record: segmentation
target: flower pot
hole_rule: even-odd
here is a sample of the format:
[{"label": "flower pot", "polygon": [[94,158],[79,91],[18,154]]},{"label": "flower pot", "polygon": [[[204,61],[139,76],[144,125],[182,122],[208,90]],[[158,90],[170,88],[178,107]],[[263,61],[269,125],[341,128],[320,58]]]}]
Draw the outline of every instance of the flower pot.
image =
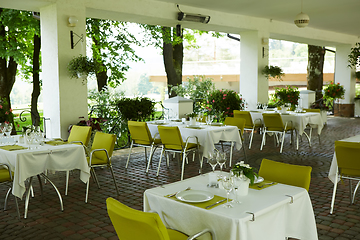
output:
[{"label": "flower pot", "polygon": [[196,118],[194,118],[190,117],[189,120],[189,124],[192,125],[196,125]]},{"label": "flower pot", "polygon": [[244,176],[240,176],[242,177],[238,177],[238,182],[239,180],[238,184],[240,185],[238,185],[237,196],[244,196],[248,195],[249,186],[250,182],[250,179]]}]

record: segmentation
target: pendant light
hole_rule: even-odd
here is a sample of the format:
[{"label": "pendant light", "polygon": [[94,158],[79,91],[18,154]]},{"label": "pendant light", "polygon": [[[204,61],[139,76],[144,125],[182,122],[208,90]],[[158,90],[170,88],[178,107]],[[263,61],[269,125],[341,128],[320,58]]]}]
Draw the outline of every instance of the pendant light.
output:
[{"label": "pendant light", "polygon": [[294,22],[297,27],[302,28],[306,27],[309,23],[310,19],[308,15],[302,12],[303,5],[303,1],[301,1],[301,13],[300,13],[295,17]]}]

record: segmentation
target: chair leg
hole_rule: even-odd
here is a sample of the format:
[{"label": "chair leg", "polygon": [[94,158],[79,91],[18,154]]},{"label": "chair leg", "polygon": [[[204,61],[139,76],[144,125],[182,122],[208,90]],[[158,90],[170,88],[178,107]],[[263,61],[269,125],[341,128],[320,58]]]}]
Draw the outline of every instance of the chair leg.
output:
[{"label": "chair leg", "polygon": [[4,211],[8,210],[7,209],[7,203],[9,195],[12,189],[11,187],[10,187],[7,192],[6,197],[5,195],[4,207]]},{"label": "chair leg", "polygon": [[150,154],[147,165],[146,172],[148,172],[150,164],[151,164],[152,157],[155,150],[153,149],[154,147],[153,143],[151,146],[150,153]]},{"label": "chair leg", "polygon": [[249,145],[249,149],[251,149],[253,139],[254,131],[254,127],[251,131],[250,140]]},{"label": "chair leg", "polygon": [[185,163],[186,155],[186,151],[185,151],[181,154],[183,154],[182,159],[182,163],[181,178],[181,182],[183,179],[184,171]]},{"label": "chair leg", "polygon": [[65,191],[65,195],[68,195],[68,191],[69,177],[69,171],[66,171],[66,182]]},{"label": "chair leg", "polygon": [[86,191],[85,203],[89,202],[88,201],[88,197],[89,187],[90,178],[87,182]]},{"label": "chair leg", "polygon": [[335,178],[335,180],[333,192],[331,204],[330,213],[331,215],[333,212],[335,199],[336,195],[337,185],[338,177],[338,173],[336,173]]},{"label": "chair leg", "polygon": [[241,137],[242,147],[244,154],[245,160],[247,163],[247,157],[246,153],[243,139]]},{"label": "chair leg", "polygon": [[263,145],[265,145],[266,131],[267,130],[264,130],[261,144],[260,150],[264,149],[263,148]]},{"label": "chair leg", "polygon": [[349,180],[349,188],[350,200],[350,204],[353,204],[352,199],[352,182],[350,178]]},{"label": "chair leg", "polygon": [[159,171],[161,164],[162,157],[165,151],[164,147],[162,147],[161,153],[160,157],[157,171],[157,175],[156,176],[160,175],[159,174]]},{"label": "chair leg", "polygon": [[231,142],[230,155],[229,160],[230,158],[229,163],[230,168],[232,164],[232,158],[233,152],[234,142]]},{"label": "chair leg", "polygon": [[91,172],[94,179],[97,184],[98,188],[100,188],[100,185],[95,172],[94,168],[91,168],[90,171]]},{"label": "chair leg", "polygon": [[132,140],[130,147],[127,161],[125,168],[127,169],[128,168],[128,164],[129,162],[132,149],[133,145],[133,141]]},{"label": "chair leg", "polygon": [[285,130],[282,134],[282,139],[281,144],[280,153],[282,153],[284,141],[285,135]]},{"label": "chair leg", "polygon": [[360,181],[358,181],[358,182],[353,193],[352,204],[354,204],[355,200],[356,193],[360,184]]},{"label": "chair leg", "polygon": [[111,163],[109,166],[113,179],[116,190],[118,197],[120,195],[118,187],[116,181],[112,166]]}]

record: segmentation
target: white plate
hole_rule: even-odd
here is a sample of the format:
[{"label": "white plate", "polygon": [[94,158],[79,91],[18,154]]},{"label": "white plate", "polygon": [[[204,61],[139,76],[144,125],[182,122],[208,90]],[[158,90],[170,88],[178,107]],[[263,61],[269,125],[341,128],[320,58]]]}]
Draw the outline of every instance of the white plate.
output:
[{"label": "white plate", "polygon": [[210,200],[213,199],[214,195],[211,193],[206,191],[198,190],[185,190],[187,191],[182,191],[176,194],[176,198],[182,201],[187,202],[196,203],[201,202],[205,202]]},{"label": "white plate", "polygon": [[256,177],[255,175],[255,179],[254,182],[255,184],[260,183],[264,181],[264,178],[259,176],[260,177]]}]

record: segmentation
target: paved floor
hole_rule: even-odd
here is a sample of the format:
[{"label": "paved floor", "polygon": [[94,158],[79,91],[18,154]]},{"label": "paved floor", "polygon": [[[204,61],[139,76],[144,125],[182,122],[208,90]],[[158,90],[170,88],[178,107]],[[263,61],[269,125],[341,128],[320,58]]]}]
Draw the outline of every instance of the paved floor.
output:
[{"label": "paved floor", "polygon": [[[45,195],[41,198],[38,182],[34,182],[35,197],[30,200],[29,214],[27,219],[17,220],[13,197],[9,203],[10,209],[6,211],[0,210],[0,239],[111,239],[118,239],[107,215],[105,201],[107,197],[113,197],[127,205],[136,209],[142,210],[142,196],[144,191],[149,188],[180,180],[180,170],[178,161],[172,161],[169,168],[163,163],[161,169],[160,176],[156,178],[156,167],[159,157],[159,151],[155,153],[153,165],[148,174],[145,174],[145,166],[143,150],[139,148],[132,156],[128,171],[124,168],[127,157],[128,150],[117,151],[113,159],[114,170],[120,190],[120,196],[116,196],[110,173],[107,169],[96,170],[101,186],[100,190],[91,180],[89,203],[85,205],[85,184],[80,181],[78,172],[74,170],[70,180],[70,187],[68,196],[63,196],[65,211],[61,212],[57,196],[49,184],[45,185],[44,189]],[[312,147],[304,140],[300,144],[299,152],[295,152],[289,142],[290,137],[286,136],[283,154],[279,154],[279,149],[274,147],[271,137],[263,151],[259,151],[261,136],[256,133],[252,150],[246,149],[249,164],[258,168],[263,158],[295,164],[312,166],[312,178],[309,192],[311,197],[316,217],[319,239],[325,240],[330,239],[344,240],[351,239],[360,239],[360,209],[358,200],[354,205],[349,205],[348,183],[340,184],[338,189],[334,214],[330,215],[329,210],[333,185],[327,177],[334,150],[334,141],[348,137],[360,134],[360,119],[348,118],[329,117],[328,122],[321,135],[321,145],[318,141],[318,137],[314,137]],[[65,182],[65,172],[58,172],[49,176],[64,194]],[[185,168],[185,178],[198,175],[198,162],[191,162]],[[8,187],[2,183],[0,187],[0,208],[4,203],[4,197]],[[235,161],[243,159],[243,151],[235,151]],[[24,201],[19,201],[20,209],[23,214]],[[206,163],[203,172],[210,172],[210,167]]]}]

